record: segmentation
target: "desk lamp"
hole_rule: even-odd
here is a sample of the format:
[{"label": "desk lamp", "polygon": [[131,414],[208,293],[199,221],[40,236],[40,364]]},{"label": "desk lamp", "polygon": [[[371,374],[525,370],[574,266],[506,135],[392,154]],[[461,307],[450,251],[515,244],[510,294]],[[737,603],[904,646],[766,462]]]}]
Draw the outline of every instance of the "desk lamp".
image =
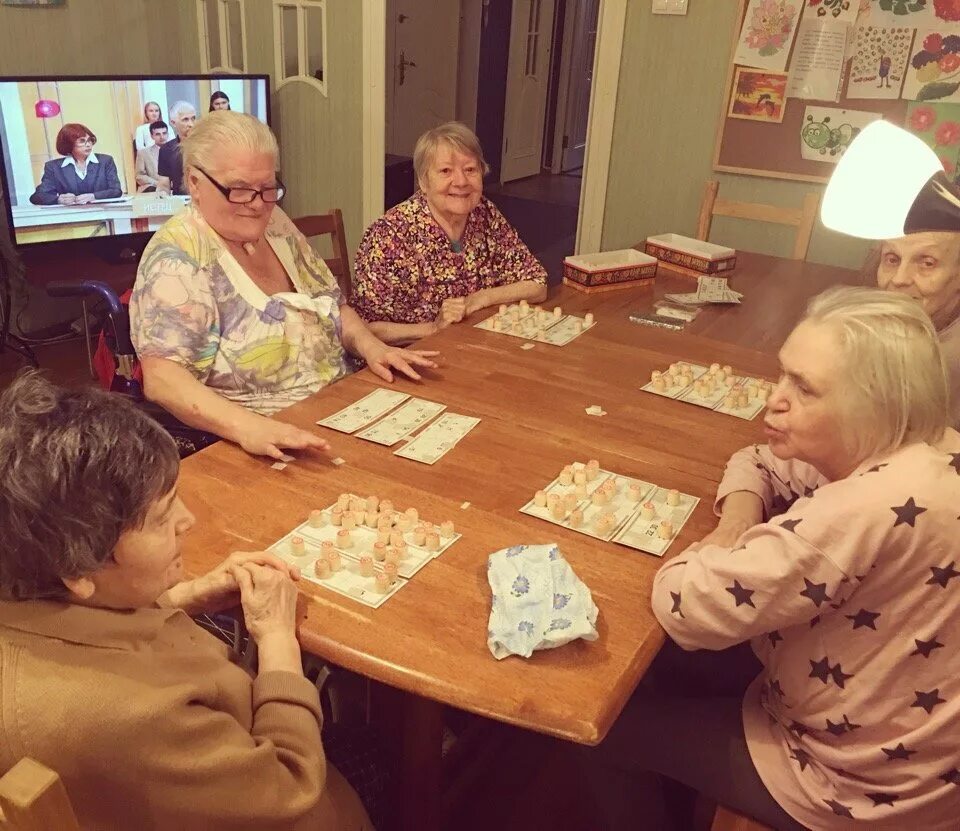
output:
[{"label": "desk lamp", "polygon": [[821,208],[821,220],[826,227],[853,236],[873,240],[891,239],[922,231],[960,231],[960,191],[949,181],[937,156],[923,141],[902,128],[881,120],[868,125],[848,147],[827,185]]}]

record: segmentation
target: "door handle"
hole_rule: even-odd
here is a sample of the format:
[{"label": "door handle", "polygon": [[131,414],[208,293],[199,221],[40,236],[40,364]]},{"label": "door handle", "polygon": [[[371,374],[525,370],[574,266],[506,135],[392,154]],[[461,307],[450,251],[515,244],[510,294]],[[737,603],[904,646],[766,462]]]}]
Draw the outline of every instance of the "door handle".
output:
[{"label": "door handle", "polygon": [[412,61],[408,61],[405,56],[405,52],[401,50],[400,60],[398,64],[399,79],[398,86],[402,86],[405,80],[406,70],[407,67],[411,67],[416,68],[417,64]]}]

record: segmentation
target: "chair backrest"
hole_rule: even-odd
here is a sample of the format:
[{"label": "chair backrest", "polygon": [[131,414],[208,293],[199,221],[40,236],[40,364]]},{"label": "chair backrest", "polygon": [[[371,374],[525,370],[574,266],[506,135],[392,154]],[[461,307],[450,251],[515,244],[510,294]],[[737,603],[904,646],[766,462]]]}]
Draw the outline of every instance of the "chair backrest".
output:
[{"label": "chair backrest", "polygon": [[347,247],[341,209],[333,209],[329,213],[300,217],[293,220],[296,227],[308,238],[325,235],[330,235],[334,255],[323,258],[337,280],[346,301],[350,299],[352,284],[349,253]]},{"label": "chair backrest", "polygon": [[698,222],[697,239],[708,241],[713,216],[717,215],[765,222],[796,227],[796,231],[792,259],[799,260],[805,259],[816,218],[821,195],[814,193],[806,193],[801,208],[787,208],[757,203],[738,202],[718,199],[719,182],[715,180],[707,180],[705,187]]},{"label": "chair backrest", "polygon": [[5,831],[80,831],[80,827],[71,805],[63,783],[55,772],[30,758],[23,758],[0,779],[0,830]]},{"label": "chair backrest", "polygon": [[774,831],[767,826],[718,804],[711,827],[711,831]]}]

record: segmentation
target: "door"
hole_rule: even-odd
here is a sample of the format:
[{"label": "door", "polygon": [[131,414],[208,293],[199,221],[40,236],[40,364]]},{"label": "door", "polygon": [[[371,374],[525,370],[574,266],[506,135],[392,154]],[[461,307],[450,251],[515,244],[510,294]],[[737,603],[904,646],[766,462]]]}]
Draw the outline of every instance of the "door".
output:
[{"label": "door", "polygon": [[415,142],[424,131],[456,117],[458,52],[459,46],[459,3],[428,0],[388,0],[386,28],[386,76],[385,135],[386,153],[412,157]]},{"label": "door", "polygon": [[594,58],[599,10],[599,0],[581,0],[577,4],[571,44],[570,71],[561,144],[562,150],[560,173],[582,167],[584,162]]},{"label": "door", "polygon": [[554,0],[514,0],[512,13],[507,76],[501,172],[501,183],[538,174],[542,166],[543,135],[545,120],[554,14]]}]

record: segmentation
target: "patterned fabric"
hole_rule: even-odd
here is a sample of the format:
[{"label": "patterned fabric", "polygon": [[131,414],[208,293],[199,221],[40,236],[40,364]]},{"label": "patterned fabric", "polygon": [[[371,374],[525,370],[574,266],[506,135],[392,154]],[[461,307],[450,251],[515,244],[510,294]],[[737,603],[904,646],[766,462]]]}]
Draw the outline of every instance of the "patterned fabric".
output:
[{"label": "patterned fabric", "polygon": [[479,290],[524,281],[533,281],[546,285],[547,273],[493,203],[484,197],[470,215],[461,238],[459,253],[452,250],[451,242],[430,212],[425,196],[419,190],[413,197],[391,209],[368,228],[363,237],[356,258],[356,282],[352,305],[365,320],[401,323],[423,323],[436,319],[444,299],[466,296]]},{"label": "patterned fabric", "polygon": [[340,289],[326,265],[279,208],[275,208],[265,234],[296,290],[268,296],[257,287],[195,208],[190,208],[167,221],[151,240],[142,257],[130,306],[132,340],[138,355],[169,359],[189,370],[197,379],[228,399],[266,416],[305,398],[348,372],[340,337]]},{"label": "patterned fabric", "polygon": [[946,364],[950,389],[949,394],[949,409],[951,425],[956,429],[960,429],[960,316],[946,328],[938,333],[941,350]]},{"label": "patterned fabric", "polygon": [[847,478],[829,483],[807,463],[778,461],[766,445],[747,448],[731,457],[717,499],[739,490],[760,495],[768,516],[784,510],[783,515],[749,529],[731,549],[709,544],[665,564],[654,581],[653,611],[674,640],[684,648],[721,649],[749,638],[764,667],[743,702],[744,730],[753,761],[768,790],[790,815],[806,826],[827,831],[850,828],[887,829],[921,828],[925,831],[956,829],[960,808],[960,538],[960,435],[950,429],[940,449],[917,443],[863,464]]},{"label": "patterned fabric", "polygon": [[488,624],[488,646],[495,658],[502,659],[512,654],[530,658],[534,650],[556,648],[579,638],[589,641],[597,640],[596,622],[599,614],[590,591],[567,564],[556,543],[545,545],[517,545],[491,554],[488,559],[488,579],[492,595],[491,612]]}]

